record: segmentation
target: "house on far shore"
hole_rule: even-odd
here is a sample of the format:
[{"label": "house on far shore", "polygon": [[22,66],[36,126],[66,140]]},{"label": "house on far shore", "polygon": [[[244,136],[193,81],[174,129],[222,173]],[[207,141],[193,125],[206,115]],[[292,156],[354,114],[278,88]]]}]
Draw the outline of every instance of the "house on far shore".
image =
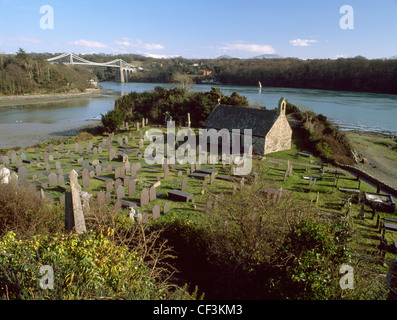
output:
[{"label": "house on far shore", "polygon": [[[243,146],[243,139],[244,129],[252,129],[253,154],[263,155],[279,151],[287,150],[291,149],[292,137],[292,129],[286,117],[286,100],[281,97],[277,110],[270,110],[242,107],[238,107],[227,105],[217,105],[207,119],[203,124],[203,128],[208,130],[207,137],[211,138],[211,134],[215,135],[215,132],[212,132],[208,129],[214,129],[218,130],[227,129],[230,133],[232,137],[232,130],[236,129],[240,130],[240,146]],[[216,139],[220,136],[217,134]]]}]

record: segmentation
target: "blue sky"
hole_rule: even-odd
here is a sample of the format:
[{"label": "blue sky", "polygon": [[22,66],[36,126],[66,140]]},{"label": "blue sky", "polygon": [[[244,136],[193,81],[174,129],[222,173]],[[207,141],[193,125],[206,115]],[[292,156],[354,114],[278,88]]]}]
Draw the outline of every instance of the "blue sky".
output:
[{"label": "blue sky", "polygon": [[[371,59],[397,56],[397,0],[238,0],[159,0],[123,1],[119,0],[107,1],[72,0],[68,1],[50,0],[0,0],[0,52],[13,53],[21,47],[28,52],[41,52],[106,53],[110,54],[133,53],[156,57],[215,58],[221,55],[228,55],[241,58],[248,58],[263,54],[275,54],[286,57],[295,57],[303,59],[351,57],[361,55]],[[343,29],[339,26],[344,14],[339,11],[343,5],[350,5],[354,11],[354,29]],[[40,13],[40,8],[44,5],[50,5],[54,11],[54,29],[42,29],[40,23],[46,13]]]}]

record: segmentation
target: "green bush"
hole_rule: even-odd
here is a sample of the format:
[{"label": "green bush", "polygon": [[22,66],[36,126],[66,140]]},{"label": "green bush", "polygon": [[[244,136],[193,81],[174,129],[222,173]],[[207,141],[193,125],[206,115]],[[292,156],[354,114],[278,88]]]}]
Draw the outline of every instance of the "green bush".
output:
[{"label": "green bush", "polygon": [[[66,235],[61,234],[52,236],[36,236],[29,240],[18,240],[13,232],[7,233],[0,241],[0,297],[10,299],[88,299],[109,296],[115,299],[119,298],[136,299],[161,299],[165,297],[166,288],[156,283],[155,279],[151,277],[143,260],[136,252],[129,250],[126,246],[116,245],[109,240],[110,233],[100,233],[91,231],[81,235],[72,234]],[[54,273],[54,290],[43,290],[40,286],[41,276],[39,270],[42,265],[52,266]]]},{"label": "green bush", "polygon": [[286,261],[284,272],[280,278],[278,285],[283,293],[284,297],[290,299],[310,299],[314,300],[323,299],[334,299],[340,297],[339,278],[338,268],[342,264],[350,261],[350,256],[348,242],[350,238],[350,234],[346,226],[339,224],[329,224],[320,221],[304,220],[294,226],[293,230],[287,236],[283,245],[280,249],[282,253],[280,257],[282,261]]},{"label": "green bush", "polygon": [[105,114],[106,115],[101,114],[102,119],[101,120],[106,132],[110,132],[108,133],[114,132],[122,125],[126,118],[126,116],[124,112],[120,110],[112,110]]}]

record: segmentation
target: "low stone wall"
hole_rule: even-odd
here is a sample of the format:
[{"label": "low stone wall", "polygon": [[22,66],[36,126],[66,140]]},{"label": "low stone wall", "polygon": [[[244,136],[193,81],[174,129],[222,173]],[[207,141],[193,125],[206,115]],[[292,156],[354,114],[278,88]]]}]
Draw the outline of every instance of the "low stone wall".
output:
[{"label": "low stone wall", "polygon": [[397,190],[394,188],[386,184],[367,173],[355,167],[347,165],[339,165],[341,168],[354,174],[357,175],[373,184],[380,186],[383,192],[386,192],[390,194],[395,197],[397,197]]}]

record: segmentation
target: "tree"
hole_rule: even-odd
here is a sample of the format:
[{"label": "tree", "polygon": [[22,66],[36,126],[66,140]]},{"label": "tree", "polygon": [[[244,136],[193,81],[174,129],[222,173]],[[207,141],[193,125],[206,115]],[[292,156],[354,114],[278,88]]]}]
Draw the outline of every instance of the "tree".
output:
[{"label": "tree", "polygon": [[126,118],[126,116],[124,112],[120,110],[112,110],[105,114],[106,115],[101,114],[102,118],[102,123],[106,131],[110,133],[115,131],[122,125]]}]

